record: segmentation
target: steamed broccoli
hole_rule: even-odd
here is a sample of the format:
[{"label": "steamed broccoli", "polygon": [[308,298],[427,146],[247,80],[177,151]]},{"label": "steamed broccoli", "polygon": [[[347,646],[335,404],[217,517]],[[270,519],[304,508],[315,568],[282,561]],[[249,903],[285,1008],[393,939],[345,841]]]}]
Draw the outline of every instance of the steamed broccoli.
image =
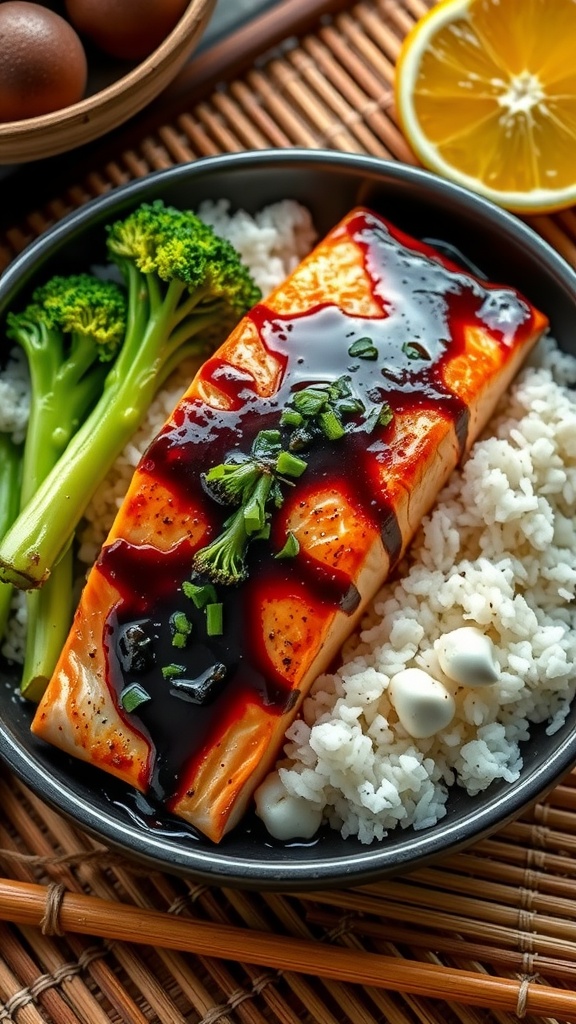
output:
[{"label": "steamed broccoli", "polygon": [[[89,274],[54,277],[34,291],[31,303],[21,312],[7,314],[7,337],[18,343],[26,355],[30,375],[31,403],[18,486],[14,477],[12,485],[12,503],[23,509],[56,463],[101,393],[109,367],[124,336],[126,325],[126,298],[122,288],[110,281],[103,281]],[[72,554],[71,549],[64,554],[48,584],[41,592],[27,595],[28,626],[24,669],[21,686],[23,693],[35,699],[39,697],[53,669],[71,622],[73,570]]]},{"label": "steamed broccoli", "polygon": [[25,505],[56,462],[101,392],[109,368],[106,364],[114,358],[126,330],[126,300],[123,290],[113,282],[101,280],[90,274],[56,276],[35,290],[30,304],[20,313],[8,312],[6,335],[24,350],[29,365],[31,392],[30,414],[24,450],[21,505]]},{"label": "steamed broccoli", "polygon": [[243,314],[262,297],[234,248],[190,211],[181,211],[158,201],[139,206],[135,211],[107,228],[107,252],[122,274],[128,292],[128,320],[125,338],[104,385],[103,394],[52,470],[28,502],[0,545],[0,578],[26,589],[43,585],[72,539],[76,526],[99,483],[143,419],[157,389],[186,356],[207,354],[224,337]]},{"label": "steamed broccoli", "polygon": [[[22,445],[15,443],[8,433],[0,432],[0,538],[4,534],[14,521],[18,513],[20,502],[20,491],[22,452]],[[0,583],[0,641],[4,635],[9,616],[13,589],[9,583]]]},{"label": "steamed broccoli", "polygon": [[273,430],[260,430],[253,442],[250,454],[241,461],[218,464],[204,475],[204,487],[220,504],[240,506],[223,524],[223,532],[194,554],[193,571],[214,584],[233,585],[245,579],[247,574],[246,559],[247,549],[253,540],[266,539],[269,535],[271,506],[279,508],[283,502],[282,483],[286,484],[301,476],[308,465],[305,461],[282,447],[281,431]]}]

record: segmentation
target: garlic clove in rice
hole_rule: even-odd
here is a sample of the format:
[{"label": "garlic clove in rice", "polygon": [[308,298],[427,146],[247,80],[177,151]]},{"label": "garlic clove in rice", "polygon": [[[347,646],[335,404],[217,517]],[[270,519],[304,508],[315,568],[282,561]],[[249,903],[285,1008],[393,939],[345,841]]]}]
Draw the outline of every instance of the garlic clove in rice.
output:
[{"label": "garlic clove in rice", "polygon": [[499,680],[499,667],[496,660],[494,644],[488,636],[476,627],[464,626],[443,635],[435,641],[434,647],[440,667],[448,678],[462,685],[474,687],[492,685]]},{"label": "garlic clove in rice", "polygon": [[282,782],[278,771],[273,771],[262,782],[255,793],[256,814],[263,822],[271,837],[281,840],[299,839],[308,839],[313,837],[322,822],[322,811],[303,798],[291,795],[286,790]]},{"label": "garlic clove in rice", "polygon": [[415,738],[426,738],[432,736],[449,725],[455,713],[455,702],[453,697],[441,682],[433,678],[424,670],[416,668],[408,668],[397,673],[391,678],[388,689],[389,698],[398,716],[400,723],[409,735]]}]

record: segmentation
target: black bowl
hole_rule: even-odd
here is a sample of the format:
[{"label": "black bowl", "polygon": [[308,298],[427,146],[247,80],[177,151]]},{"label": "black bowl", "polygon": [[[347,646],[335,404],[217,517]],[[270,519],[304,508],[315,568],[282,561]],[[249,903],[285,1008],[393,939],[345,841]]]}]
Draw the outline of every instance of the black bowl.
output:
[{"label": "black bowl", "polygon": [[[224,198],[252,213],[271,202],[290,197],[308,205],[321,235],[357,203],[369,204],[414,236],[438,239],[460,251],[492,279],[516,286],[550,317],[552,331],[562,347],[576,355],[576,274],[549,245],[519,220],[482,199],[421,170],[368,157],[319,151],[290,150],[225,155],[155,173],[91,202],[56,225],[18,257],[0,279],[0,318],[11,305],[20,305],[32,287],[51,272],[70,273],[95,262],[102,251],[103,225],[144,200],[160,199],[194,209],[202,200]],[[30,733],[31,708],[17,697],[18,675],[6,664],[0,667],[0,753],[14,773],[57,810],[110,846],[157,868],[218,884],[268,889],[297,890],[362,883],[410,870],[459,849],[505,825],[552,789],[576,761],[576,707],[554,737],[547,736],[543,727],[534,727],[531,741],[523,747],[524,768],[516,784],[496,783],[474,799],[455,788],[450,796],[448,814],[437,826],[421,832],[399,830],[369,847],[327,829],[311,842],[277,843],[269,839],[257,819],[249,818],[217,846],[199,837],[182,822],[172,817],[144,813],[128,786],[39,742]]]}]

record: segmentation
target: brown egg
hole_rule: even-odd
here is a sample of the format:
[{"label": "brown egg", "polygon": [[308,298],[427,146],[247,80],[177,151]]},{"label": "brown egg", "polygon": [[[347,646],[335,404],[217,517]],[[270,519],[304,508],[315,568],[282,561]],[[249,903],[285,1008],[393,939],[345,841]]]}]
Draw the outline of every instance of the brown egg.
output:
[{"label": "brown egg", "polygon": [[15,121],[46,114],[73,104],[83,97],[87,79],[87,62],[84,48],[76,31],[63,17],[43,6],[22,0],[0,3],[0,121]]},{"label": "brown egg", "polygon": [[85,36],[107,54],[121,59],[140,60],[152,52],[172,30],[188,6],[189,0],[66,0],[66,10],[71,22],[80,34]]}]

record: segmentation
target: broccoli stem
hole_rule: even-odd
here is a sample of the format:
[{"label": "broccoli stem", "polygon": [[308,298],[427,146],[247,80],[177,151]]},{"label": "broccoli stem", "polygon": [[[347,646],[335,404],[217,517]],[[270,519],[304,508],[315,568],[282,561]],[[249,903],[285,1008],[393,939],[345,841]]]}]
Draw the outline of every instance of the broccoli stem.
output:
[{"label": "broccoli stem", "polygon": [[[18,513],[20,502],[22,455],[22,445],[16,444],[8,434],[0,432],[0,538],[4,535],[15,519]],[[0,640],[4,637],[10,613],[10,609],[13,591],[12,585],[8,583],[0,583]]]},{"label": "broccoli stem", "polygon": [[74,433],[101,392],[109,367],[104,363],[94,365],[94,342],[83,338],[71,358],[59,365],[55,364],[54,353],[59,347],[56,341],[47,346],[47,351],[40,352],[29,347],[27,353],[33,399],[31,404],[23,458],[21,503],[22,508],[29,501],[62,454]]},{"label": "broccoli stem", "polygon": [[[32,400],[24,448],[20,507],[24,508],[57,462],[86,414],[101,392],[109,367],[104,363],[95,363],[95,345],[93,339],[74,335],[71,355],[64,357],[61,332],[55,331],[43,338],[46,344],[36,345],[29,339],[26,348],[30,373]],[[73,589],[73,560],[71,551],[64,555],[42,591],[26,593],[27,625],[25,655],[20,687],[22,695],[35,702],[39,701],[54,670],[72,621],[74,604]]]},{"label": "broccoli stem", "polygon": [[[143,420],[156,392],[182,358],[204,349],[195,336],[214,321],[214,315],[199,316],[188,322],[186,329],[177,328],[172,338],[170,331],[172,324],[166,317],[165,304],[153,296],[148,319],[146,301],[128,303],[137,312],[129,319],[126,337],[116,361],[108,373],[101,397],[71,439],[56,465],[39,485],[0,545],[0,578],[24,589],[42,586],[70,542],[79,521],[97,488],[124,447]],[[180,282],[170,282],[171,303],[176,303],[185,286]],[[143,280],[139,277],[130,285],[141,293]]]},{"label": "broccoli stem", "polygon": [[[30,410],[23,450],[18,515],[32,498],[65,450],[76,430],[101,393],[108,370],[107,364],[113,359],[125,335],[126,323],[126,296],[119,286],[90,274],[64,276],[56,275],[34,290],[31,302],[19,312],[9,310],[6,317],[6,335],[20,346],[26,357],[30,379]],[[27,596],[28,623],[22,693],[38,695],[54,669],[59,651],[69,630],[73,611],[72,568],[71,555],[66,555],[50,586],[41,595]],[[5,531],[10,534],[18,517],[13,515],[13,521]],[[47,520],[53,517],[51,507],[46,509]],[[9,589],[14,581],[9,578],[5,584]]]},{"label": "broccoli stem", "polygon": [[274,480],[272,473],[262,472],[251,492],[247,495],[242,507],[247,534],[251,536],[259,534],[265,527],[267,519],[266,507]]},{"label": "broccoli stem", "polygon": [[[92,343],[83,340],[75,352],[75,359],[58,367],[53,357],[58,348],[55,343],[48,354],[28,351],[32,390],[40,399],[32,404],[25,445],[15,445],[7,435],[0,435],[0,538],[16,519],[20,506],[26,503],[61,455],[85,409],[91,405],[101,390],[107,368],[103,364],[96,367],[84,378],[94,359]],[[69,629],[73,611],[73,556],[70,548],[58,564],[43,590],[26,593],[27,627],[25,655],[20,689],[23,696],[35,702],[39,701],[55,666]],[[10,612],[13,587],[10,583],[0,583],[0,636],[4,636]]]},{"label": "broccoli stem", "polygon": [[54,568],[45,586],[38,590],[28,591],[26,595],[27,615],[27,638],[20,690],[23,697],[38,704],[52,675],[70,628],[73,609],[72,605],[74,562],[73,551],[70,546]]},{"label": "broccoli stem", "polygon": [[11,604],[13,593],[13,588],[11,584],[1,582],[0,585],[0,640],[4,638],[10,616]]}]

